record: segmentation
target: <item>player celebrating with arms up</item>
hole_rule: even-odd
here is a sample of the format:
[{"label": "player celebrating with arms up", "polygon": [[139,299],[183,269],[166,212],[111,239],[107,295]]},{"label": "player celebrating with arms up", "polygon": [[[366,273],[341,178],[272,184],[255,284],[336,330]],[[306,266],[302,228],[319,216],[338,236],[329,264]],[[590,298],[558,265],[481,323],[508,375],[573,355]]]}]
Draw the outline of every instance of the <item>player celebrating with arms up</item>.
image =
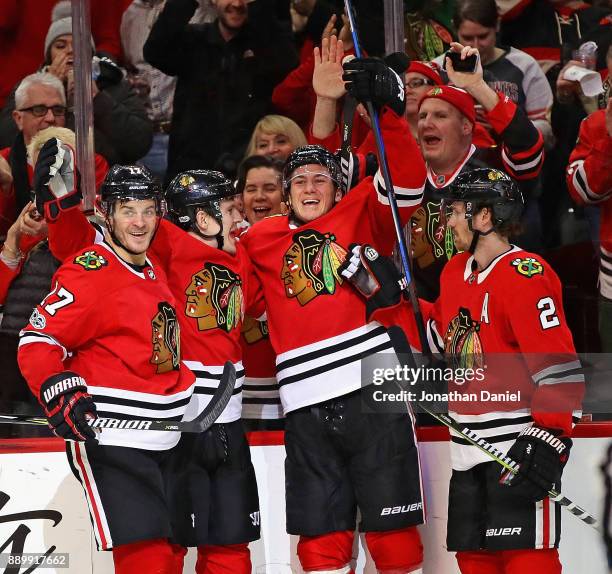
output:
[{"label": "player celebrating with arms up", "polygon": [[135,166],[114,166],[101,188],[101,200],[105,210],[107,229],[103,240],[76,253],[60,267],[53,279],[53,289],[33,311],[29,325],[22,331],[18,356],[20,368],[34,394],[39,398],[54,432],[67,440],[66,449],[71,469],[84,488],[98,547],[105,550],[112,549],[116,573],[123,574],[146,571],[173,574],[182,572],[183,549],[169,541],[173,534],[174,509],[167,494],[170,468],[181,433],[172,432],[106,429],[96,435],[86,420],[97,415],[124,418],[146,418],[180,420],[193,389],[194,376],[181,362],[180,335],[173,296],[162,268],[146,254],[161,217],[161,189],[146,170]]}]

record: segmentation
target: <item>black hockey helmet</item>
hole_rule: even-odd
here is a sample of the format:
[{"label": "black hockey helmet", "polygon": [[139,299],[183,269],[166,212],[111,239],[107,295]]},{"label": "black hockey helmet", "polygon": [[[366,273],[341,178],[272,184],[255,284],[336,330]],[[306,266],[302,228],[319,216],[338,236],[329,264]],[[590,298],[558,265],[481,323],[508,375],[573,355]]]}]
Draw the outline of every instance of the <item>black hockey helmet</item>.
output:
[{"label": "black hockey helmet", "polygon": [[162,193],[161,185],[147,168],[139,165],[117,165],[112,166],[100,187],[98,202],[105,218],[109,218],[112,214],[116,201],[123,201],[151,199],[155,200],[157,211],[160,216],[163,210]]},{"label": "black hockey helmet", "polygon": [[524,200],[523,195],[515,181],[503,171],[491,168],[478,168],[460,173],[450,185],[443,189],[443,197],[445,202],[450,203],[454,201],[460,201],[465,203],[466,219],[470,220],[483,207],[492,207],[492,220],[495,228],[507,223],[518,223],[524,208]]},{"label": "black hockey helmet", "polygon": [[175,224],[185,230],[197,230],[196,223],[196,213],[199,208],[204,210],[222,226],[221,200],[234,197],[237,193],[231,181],[221,172],[209,170],[189,170],[181,173],[173,178],[166,190],[165,197],[169,216]]},{"label": "black hockey helmet", "polygon": [[286,160],[283,172],[283,187],[285,194],[289,193],[292,175],[297,168],[306,165],[313,164],[317,164],[325,167],[329,170],[331,178],[339,188],[341,186],[342,176],[340,166],[337,159],[330,151],[319,145],[307,145],[298,148],[291,153]]}]

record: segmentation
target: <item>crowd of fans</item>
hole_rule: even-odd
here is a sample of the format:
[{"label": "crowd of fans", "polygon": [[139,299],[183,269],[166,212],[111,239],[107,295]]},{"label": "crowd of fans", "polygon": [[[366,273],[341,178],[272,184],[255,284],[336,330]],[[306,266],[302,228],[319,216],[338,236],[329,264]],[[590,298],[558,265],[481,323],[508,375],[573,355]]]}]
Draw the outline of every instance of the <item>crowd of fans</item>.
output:
[{"label": "crowd of fans", "polygon": [[[444,189],[463,170],[486,165],[501,168],[518,181],[527,200],[522,233],[512,240],[530,250],[546,254],[564,283],[568,317],[578,351],[612,351],[612,106],[609,102],[612,66],[612,10],[608,1],[585,3],[572,0],[452,0],[433,3],[405,1],[405,51],[411,58],[387,57],[388,65],[404,77],[406,104],[404,115],[427,163],[429,191]],[[282,186],[282,164],[292,151],[307,143],[318,143],[335,153],[341,145],[343,121],[351,124],[356,179],[376,171],[375,144],[365,108],[344,107],[344,92],[317,67],[317,46],[340,39],[349,55],[353,50],[351,35],[339,0],[119,0],[108,2],[91,0],[93,76],[92,91],[96,186],[114,164],[140,163],[166,184],[179,172],[192,169],[216,169],[233,179],[242,198],[242,227],[286,210]],[[0,232],[4,244],[0,257],[0,299],[4,313],[0,329],[0,351],[3,375],[2,398],[30,401],[14,359],[17,337],[35,303],[49,290],[51,277],[59,265],[46,244],[46,225],[31,200],[34,158],[28,148],[38,132],[52,126],[74,127],[74,57],[70,3],[53,0],[9,1],[0,20],[0,47],[4,56],[0,93]],[[409,224],[411,252],[420,296],[433,300],[439,291],[440,270],[455,252],[437,202],[426,200]],[[264,326],[250,318],[244,325],[245,365],[257,382],[274,380],[274,359]],[[385,57],[382,2],[355,1],[364,47],[369,56]],[[481,61],[473,74],[446,67],[443,54],[455,40],[455,50],[477,48]],[[249,402],[248,385],[245,389],[245,417],[277,419],[282,414],[274,398]],[[601,86],[595,95],[576,79],[575,67],[596,71]]]}]

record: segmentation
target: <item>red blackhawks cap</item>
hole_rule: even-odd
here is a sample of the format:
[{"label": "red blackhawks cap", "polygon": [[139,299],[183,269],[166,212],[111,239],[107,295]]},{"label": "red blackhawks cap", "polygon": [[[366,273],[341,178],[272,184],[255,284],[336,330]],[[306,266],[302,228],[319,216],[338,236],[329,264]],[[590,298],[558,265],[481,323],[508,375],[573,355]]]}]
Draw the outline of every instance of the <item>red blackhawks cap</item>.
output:
[{"label": "red blackhawks cap", "polygon": [[443,85],[444,83],[439,73],[439,66],[432,62],[428,62],[413,60],[406,71],[407,73],[411,72],[420,74],[426,77],[432,81],[436,85]]},{"label": "red blackhawks cap", "polygon": [[475,117],[476,117],[473,97],[463,89],[453,86],[443,85],[441,86],[435,86],[425,94],[419,103],[419,110],[425,100],[429,98],[436,98],[446,101],[457,109],[473,124],[475,123]]}]

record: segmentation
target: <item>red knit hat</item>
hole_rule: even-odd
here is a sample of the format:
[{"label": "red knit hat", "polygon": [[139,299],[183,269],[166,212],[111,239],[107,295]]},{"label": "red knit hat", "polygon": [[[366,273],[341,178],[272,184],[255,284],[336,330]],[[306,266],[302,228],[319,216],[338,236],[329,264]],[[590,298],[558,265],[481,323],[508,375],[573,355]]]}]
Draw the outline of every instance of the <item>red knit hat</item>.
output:
[{"label": "red knit hat", "polygon": [[444,83],[439,73],[440,69],[438,65],[432,62],[427,62],[412,60],[406,72],[407,73],[411,72],[420,74],[426,77],[432,81],[436,85],[443,85]]},{"label": "red knit hat", "polygon": [[419,111],[425,99],[432,98],[436,98],[446,101],[457,109],[474,125],[476,117],[473,97],[463,89],[448,85],[435,86],[422,97],[419,103]]}]

